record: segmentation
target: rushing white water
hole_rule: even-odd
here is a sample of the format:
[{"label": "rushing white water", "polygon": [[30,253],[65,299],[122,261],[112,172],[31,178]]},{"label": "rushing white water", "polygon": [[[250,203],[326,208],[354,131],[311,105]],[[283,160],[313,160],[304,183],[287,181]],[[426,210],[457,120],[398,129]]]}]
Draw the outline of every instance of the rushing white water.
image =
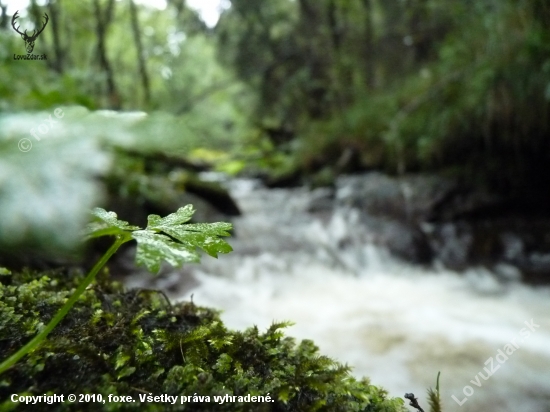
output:
[{"label": "rushing white water", "polygon": [[[297,338],[314,340],[323,353],[352,366],[354,375],[370,377],[373,383],[385,387],[392,396],[402,396],[407,392],[413,392],[427,411],[426,388],[434,386],[437,372],[441,370],[441,387],[445,411],[550,412],[550,289],[530,287],[516,283],[500,284],[489,270],[479,268],[460,274],[443,269],[425,268],[402,263],[368,242],[369,233],[362,233],[357,212],[342,209],[311,214],[306,211],[319,192],[311,194],[304,189],[268,190],[254,187],[253,182],[240,181],[232,184],[232,192],[244,214],[235,221],[236,236],[230,240],[236,251],[217,260],[204,259],[202,265],[192,268],[195,285],[180,288],[179,299],[188,299],[192,293],[196,304],[224,309],[222,317],[229,327],[243,329],[254,324],[265,329],[275,320],[290,320],[296,323],[286,333]],[[499,354],[498,350],[508,351],[507,359]],[[490,378],[484,368],[495,373]],[[525,323],[532,320],[531,331]],[[452,399],[453,394],[462,405]]]}]

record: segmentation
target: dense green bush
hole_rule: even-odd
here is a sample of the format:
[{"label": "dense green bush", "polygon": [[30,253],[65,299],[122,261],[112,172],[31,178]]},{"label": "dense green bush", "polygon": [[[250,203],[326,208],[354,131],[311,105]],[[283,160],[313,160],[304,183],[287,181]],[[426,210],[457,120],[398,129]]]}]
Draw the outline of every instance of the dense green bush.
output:
[{"label": "dense green bush", "polygon": [[[281,333],[285,323],[275,323],[263,334],[255,327],[242,332],[228,330],[220,320],[217,312],[188,302],[171,305],[161,292],[146,290],[125,291],[120,284],[108,280],[105,271],[96,284],[87,290],[64,320],[40,347],[0,377],[0,410],[10,410],[15,406],[8,398],[14,393],[30,395],[84,393],[131,395],[137,402],[123,404],[107,403],[53,404],[51,408],[57,410],[170,410],[166,403],[140,403],[139,394],[191,396],[195,394],[210,398],[210,402],[187,402],[173,406],[174,410],[225,411],[403,411],[403,400],[388,398],[384,390],[371,385],[367,379],[358,382],[348,374],[349,369],[318,353],[317,347],[310,341],[297,342]],[[0,276],[0,354],[13,353],[51,318],[82,279],[82,274],[57,271],[45,273],[24,271]],[[273,403],[214,403],[213,396],[227,395],[272,396]],[[46,404],[40,404],[41,410],[46,410]]]}]

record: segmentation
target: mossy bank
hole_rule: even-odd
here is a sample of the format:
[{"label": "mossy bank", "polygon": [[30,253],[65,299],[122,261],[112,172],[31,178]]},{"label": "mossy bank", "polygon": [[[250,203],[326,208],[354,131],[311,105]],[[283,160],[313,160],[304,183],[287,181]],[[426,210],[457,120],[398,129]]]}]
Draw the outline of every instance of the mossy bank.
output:
[{"label": "mossy bank", "polygon": [[[348,374],[349,369],[320,354],[312,341],[298,342],[282,333],[283,323],[275,324],[262,334],[255,326],[243,332],[227,330],[216,311],[187,302],[172,305],[161,292],[149,290],[126,290],[119,284],[108,280],[105,272],[93,287],[89,288],[66,317],[39,348],[23,359],[0,377],[0,411],[16,409],[49,410],[140,410],[229,411],[405,411],[403,400],[389,398],[384,390],[370,384],[367,379],[358,381]],[[0,353],[6,357],[21,347],[47,323],[82,279],[82,274],[57,271],[42,273],[23,271],[0,276]],[[15,403],[10,400],[12,394],[27,395],[65,394],[65,402],[52,404],[38,403],[32,406]],[[239,396],[268,396],[272,402],[225,402],[214,402],[214,397]],[[105,402],[71,403],[67,401],[68,394],[102,394]],[[140,395],[179,396],[175,405],[165,402],[140,402]],[[116,403],[107,401],[107,395],[130,396],[136,402]]]}]

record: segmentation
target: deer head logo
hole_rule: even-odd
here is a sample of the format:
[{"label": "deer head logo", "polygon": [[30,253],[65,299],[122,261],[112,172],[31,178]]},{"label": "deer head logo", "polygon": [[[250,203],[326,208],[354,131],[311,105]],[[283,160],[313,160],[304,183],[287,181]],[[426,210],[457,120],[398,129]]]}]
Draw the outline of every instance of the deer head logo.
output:
[{"label": "deer head logo", "polygon": [[27,33],[27,29],[23,32],[19,31],[19,26],[15,27],[15,22],[18,17],[18,11],[12,16],[12,26],[16,32],[20,34],[24,41],[27,53],[32,53],[36,39],[39,36],[46,26],[49,20],[48,16],[45,12],[45,21],[42,27],[38,31],[35,29],[30,37]]}]

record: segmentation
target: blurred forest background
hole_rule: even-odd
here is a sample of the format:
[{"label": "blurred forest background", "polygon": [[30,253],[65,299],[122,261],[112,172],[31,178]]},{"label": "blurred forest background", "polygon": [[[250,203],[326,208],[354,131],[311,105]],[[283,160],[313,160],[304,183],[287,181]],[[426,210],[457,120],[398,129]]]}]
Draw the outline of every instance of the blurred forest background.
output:
[{"label": "blurred forest background", "polygon": [[[339,174],[375,170],[395,175],[425,171],[455,178],[505,199],[514,208],[536,213],[549,208],[550,116],[550,4],[544,0],[398,0],[392,2],[372,0],[244,0],[222,1],[208,19],[184,0],[150,2],[99,0],[71,2],[58,0],[32,1],[20,11],[16,25],[29,31],[43,26],[45,12],[49,17],[48,25],[36,40],[34,53],[48,55],[45,61],[15,60],[14,55],[24,53],[24,43],[11,24],[17,2],[0,1],[0,108],[3,118],[4,193],[25,193],[17,203],[14,195],[4,196],[3,211],[22,218],[2,225],[2,241],[17,249],[36,221],[41,230],[48,222],[20,209],[36,191],[23,189],[22,177],[32,172],[30,164],[53,160],[47,149],[57,150],[56,168],[37,168],[35,172],[44,180],[57,168],[60,175],[107,176],[107,187],[127,199],[157,202],[168,197],[165,187],[193,187],[188,171],[213,170],[262,178],[270,186],[305,184],[315,186],[332,185]],[[98,143],[97,152],[107,156],[102,163],[89,146],[80,163],[60,172],[67,160],[53,144],[64,136],[73,144],[86,137],[86,144]],[[143,123],[136,123],[131,139],[119,121],[105,111],[100,121],[83,109],[151,113]],[[28,133],[58,107],[69,107],[59,127],[39,142]],[[21,162],[8,154],[22,155],[13,144],[20,139],[36,146]],[[75,203],[75,211],[94,204],[90,192]],[[94,126],[82,135],[82,116],[89,116]],[[74,180],[70,196],[78,196],[85,186]],[[237,212],[229,200],[222,211]],[[24,117],[24,113],[38,111],[44,114]],[[175,174],[173,165],[183,167]]]},{"label": "blurred forest background", "polygon": [[2,14],[0,21],[0,109],[3,113],[24,110],[42,110],[63,105],[80,105],[91,109],[136,110],[164,112],[189,123],[181,139],[191,139],[209,151],[198,152],[223,170],[234,172],[245,170],[291,180],[307,176],[320,184],[329,183],[336,173],[374,169],[400,174],[411,171],[434,170],[463,175],[507,193],[534,195],[549,183],[550,75],[550,4],[544,0],[395,0],[277,0],[269,1],[237,0],[222,2],[218,24],[208,26],[196,11],[181,0],[158,2],[160,9],[128,1],[103,0],[77,1],[33,1],[17,22],[24,28],[41,27],[45,11],[50,16],[49,27],[37,38],[35,53],[47,53],[47,62],[14,61],[13,55],[23,53],[23,42],[12,28],[5,0],[0,3]]}]

